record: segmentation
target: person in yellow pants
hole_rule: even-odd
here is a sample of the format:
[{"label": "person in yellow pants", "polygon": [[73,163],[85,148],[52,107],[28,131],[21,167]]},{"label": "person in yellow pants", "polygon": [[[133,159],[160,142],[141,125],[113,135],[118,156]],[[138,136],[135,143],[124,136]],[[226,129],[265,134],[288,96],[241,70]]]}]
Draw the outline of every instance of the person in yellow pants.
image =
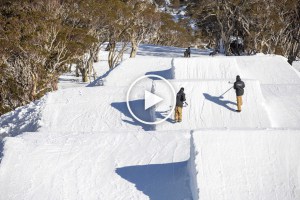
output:
[{"label": "person in yellow pants", "polygon": [[186,101],[184,90],[183,86],[179,91],[176,96],[176,100],[175,115],[175,122],[181,122],[182,120],[182,110],[184,102],[185,101]]},{"label": "person in yellow pants", "polygon": [[241,112],[241,106],[243,105],[242,96],[237,96],[237,109],[238,107],[237,111],[240,112]]},{"label": "person in yellow pants", "polygon": [[239,75],[237,75],[236,78],[236,82],[234,84],[233,88],[235,89],[237,98],[237,108],[239,108],[235,111],[240,112],[242,111],[241,105],[242,106],[243,103],[242,98],[242,97],[244,93],[245,84],[241,79]]},{"label": "person in yellow pants", "polygon": [[181,122],[182,120],[182,107],[176,106],[175,109],[175,122]]}]

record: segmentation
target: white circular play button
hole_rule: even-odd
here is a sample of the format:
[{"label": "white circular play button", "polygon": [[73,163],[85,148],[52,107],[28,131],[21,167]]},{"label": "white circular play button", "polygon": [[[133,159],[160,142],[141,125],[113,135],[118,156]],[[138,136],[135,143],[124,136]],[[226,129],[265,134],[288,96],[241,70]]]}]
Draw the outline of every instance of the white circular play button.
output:
[{"label": "white circular play button", "polygon": [[144,106],[144,110],[146,110],[151,107],[161,102],[162,101],[164,100],[162,98],[158,96],[153,94],[154,93],[148,92],[146,89],[145,91],[144,103],[145,101]]},{"label": "white circular play button", "polygon": [[[126,98],[127,107],[132,117],[138,121],[145,124],[152,125],[158,124],[163,122],[170,118],[175,108],[176,98],[175,92],[172,86],[169,81],[162,77],[157,75],[145,75],[135,80],[131,85],[127,93],[127,100]],[[159,106],[159,112],[157,109]]]}]

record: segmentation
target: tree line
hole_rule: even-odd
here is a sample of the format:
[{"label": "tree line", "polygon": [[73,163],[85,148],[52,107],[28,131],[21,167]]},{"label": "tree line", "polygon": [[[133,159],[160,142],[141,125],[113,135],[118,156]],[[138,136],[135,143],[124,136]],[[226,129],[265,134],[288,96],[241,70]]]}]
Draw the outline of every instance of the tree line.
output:
[{"label": "tree line", "polygon": [[0,0],[0,115],[42,97],[46,92],[57,90],[58,77],[70,69],[71,64],[76,64],[76,71],[81,75],[84,82],[88,81],[96,74],[92,64],[99,60],[98,56],[101,46],[106,42],[110,42],[106,49],[109,53],[108,58],[108,65],[110,69],[114,68],[120,61],[126,49],[130,43],[131,49],[130,57],[135,57],[138,47],[141,42],[154,44],[178,46],[187,45],[190,39],[190,35],[179,23],[175,23],[171,15],[159,11],[157,4],[151,1],[130,0],[14,0]]},{"label": "tree line", "polygon": [[220,48],[220,45],[224,45],[224,53],[229,54],[229,47],[231,42],[230,38],[235,37],[243,40],[245,50],[248,52],[254,51],[271,54],[278,54],[287,57],[290,64],[298,57],[300,57],[300,0],[213,0],[192,0],[186,3],[188,15],[193,19],[198,29],[198,33],[200,38],[216,48]]}]

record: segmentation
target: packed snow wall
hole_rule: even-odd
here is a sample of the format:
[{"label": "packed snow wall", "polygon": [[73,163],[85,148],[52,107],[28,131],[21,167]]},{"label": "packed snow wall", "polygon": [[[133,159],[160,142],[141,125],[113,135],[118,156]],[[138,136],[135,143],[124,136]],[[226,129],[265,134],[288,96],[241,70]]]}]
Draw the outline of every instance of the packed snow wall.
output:
[{"label": "packed snow wall", "polygon": [[201,57],[197,58],[176,58],[173,63],[174,69],[174,79],[199,79],[203,80],[212,79],[230,79],[234,80],[237,74],[239,74],[239,70],[235,59],[231,57],[220,57],[216,58],[212,57]]},{"label": "packed snow wall", "polygon": [[290,65],[288,63],[284,57],[275,55],[266,55],[264,56],[250,56],[236,57],[235,59],[237,64],[239,68],[241,77],[246,77],[249,79],[254,79],[259,80],[261,84],[300,84],[300,79],[294,68]]},{"label": "packed snow wall", "polygon": [[175,79],[195,79],[206,80],[217,79],[221,80],[224,79],[228,79],[235,80],[236,75],[240,75],[242,79],[252,79],[259,80],[261,84],[300,84],[300,79],[298,75],[295,70],[290,66],[282,56],[276,56],[266,55],[264,56],[237,56],[222,57],[224,56],[213,57],[183,58],[178,58],[174,59],[173,63],[174,69]]},{"label": "packed snow wall", "polygon": [[190,139],[189,131],[145,132],[127,131],[115,132],[67,132],[63,133],[55,132],[45,132],[25,133],[17,137],[9,137],[5,139],[4,155],[0,168],[0,200],[16,200],[23,199],[38,200],[45,199],[94,200],[98,199],[115,200],[134,200],[167,199],[177,200],[190,199],[190,191],[188,183],[187,159],[189,159]]},{"label": "packed snow wall", "polygon": [[194,200],[198,200],[199,198],[199,187],[197,181],[197,167],[195,159],[196,159],[196,154],[194,142],[193,135],[191,131],[190,148],[190,158],[188,164],[189,175],[190,187],[193,199]]},{"label": "packed snow wall", "polygon": [[196,172],[191,172],[196,176],[197,184],[197,188],[193,187],[193,193],[197,193],[200,200],[211,200],[240,199],[247,200],[262,199],[295,200],[300,199],[300,130],[226,130],[222,131],[214,130],[200,130],[193,133],[193,140],[192,144],[195,151],[190,153],[195,156],[194,163],[196,167]]}]

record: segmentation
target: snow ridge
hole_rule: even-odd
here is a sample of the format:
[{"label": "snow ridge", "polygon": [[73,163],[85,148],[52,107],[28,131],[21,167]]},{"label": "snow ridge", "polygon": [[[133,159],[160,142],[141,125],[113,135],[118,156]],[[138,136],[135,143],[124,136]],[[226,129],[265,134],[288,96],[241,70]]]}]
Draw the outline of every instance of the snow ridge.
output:
[{"label": "snow ridge", "polygon": [[42,99],[32,102],[26,106],[20,107],[13,111],[1,116],[0,125],[0,138],[2,137],[3,138],[7,136],[12,136],[12,137],[16,136],[25,132],[33,132],[37,131],[39,127],[41,127],[41,116],[46,101],[48,97],[48,93],[47,95],[42,98]]}]

